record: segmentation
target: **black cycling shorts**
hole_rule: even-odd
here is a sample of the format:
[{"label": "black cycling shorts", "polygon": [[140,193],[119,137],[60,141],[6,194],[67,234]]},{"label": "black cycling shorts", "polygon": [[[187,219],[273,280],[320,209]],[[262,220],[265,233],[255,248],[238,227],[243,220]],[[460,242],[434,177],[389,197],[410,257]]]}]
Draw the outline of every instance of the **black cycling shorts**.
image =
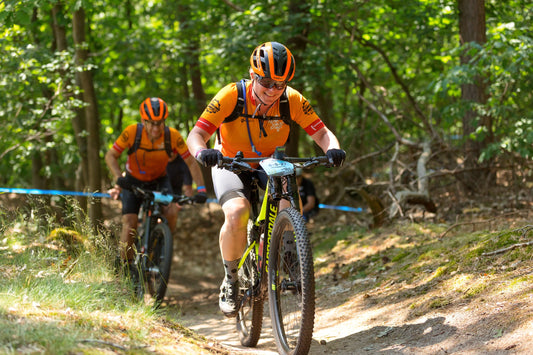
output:
[{"label": "black cycling shorts", "polygon": [[[141,181],[135,178],[129,174],[126,174],[126,180],[129,184],[147,189],[163,192],[172,192],[172,189],[169,178],[166,175],[155,180],[148,182]],[[135,196],[133,192],[126,189],[122,189],[121,195],[122,205],[122,214],[138,214],[140,207],[142,203],[142,198]]]}]

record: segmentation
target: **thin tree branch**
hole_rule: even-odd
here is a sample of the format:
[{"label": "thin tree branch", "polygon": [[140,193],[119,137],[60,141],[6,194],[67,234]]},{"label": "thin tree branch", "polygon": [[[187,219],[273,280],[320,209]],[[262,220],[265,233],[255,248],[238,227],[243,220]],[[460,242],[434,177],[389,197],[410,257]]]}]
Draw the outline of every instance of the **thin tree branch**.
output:
[{"label": "thin tree branch", "polygon": [[235,10],[240,12],[244,12],[244,9],[243,9],[237,5],[232,2],[228,0],[223,0],[223,2]]},{"label": "thin tree branch", "polygon": [[393,133],[399,143],[405,144],[405,145],[413,147],[420,148],[421,146],[420,144],[409,140],[402,137],[392,124],[388,119],[385,114],[382,113],[374,104],[369,101],[364,97],[358,93],[358,97],[366,103],[385,123]]},{"label": "thin tree branch", "polygon": [[[355,35],[355,39],[362,45],[370,48],[374,50],[379,53],[391,71],[392,75],[405,93],[409,101],[415,110],[415,111],[430,134],[431,133],[432,137],[439,137],[430,123],[426,116],[421,110],[416,101],[411,94],[409,89],[400,77],[395,67],[391,62],[387,55],[381,48],[369,41],[364,39],[360,34]],[[359,29],[357,27],[355,32],[360,33]]]}]

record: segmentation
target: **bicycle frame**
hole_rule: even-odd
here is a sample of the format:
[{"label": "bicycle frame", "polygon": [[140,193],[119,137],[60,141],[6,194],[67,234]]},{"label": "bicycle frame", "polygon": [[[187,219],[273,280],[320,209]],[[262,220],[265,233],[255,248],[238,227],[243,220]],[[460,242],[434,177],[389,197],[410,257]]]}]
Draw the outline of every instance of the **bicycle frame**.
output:
[{"label": "bicycle frame", "polygon": [[[280,203],[282,199],[289,201],[291,206],[300,211],[300,201],[295,172],[291,175],[269,176],[267,185],[263,195],[262,204],[257,214],[258,192],[258,186],[255,177],[253,180],[251,199],[252,218],[254,221],[254,227],[258,230],[261,240],[258,241],[254,240],[249,244],[239,264],[240,269],[244,261],[252,249],[255,248],[256,255],[260,257],[258,265],[258,271],[261,275],[261,280],[265,280],[262,270],[268,273],[268,259],[270,248],[273,227],[280,207]],[[282,191],[284,186],[286,186],[286,192]]]},{"label": "bicycle frame", "polygon": [[161,210],[164,203],[168,203],[168,198],[164,195],[158,192],[153,192],[154,196],[154,199],[144,199],[141,208],[142,213],[139,214],[143,217],[138,221],[139,229],[142,229],[142,233],[138,233],[138,238],[141,238],[140,248],[137,252],[136,258],[139,258],[136,260],[138,263],[140,258],[142,258],[142,269],[148,272],[153,270],[148,270],[147,265],[147,255],[146,253],[149,249],[150,234],[154,225],[157,223],[167,223],[167,219],[163,214]]},{"label": "bicycle frame", "polygon": [[137,267],[137,280],[134,280],[135,295],[140,299],[144,298],[145,291],[144,286],[146,285],[151,296],[155,297],[157,304],[163,299],[167,286],[169,278],[172,259],[173,247],[173,243],[172,232],[168,226],[168,222],[162,211],[163,207],[174,202],[180,204],[191,203],[195,202],[192,198],[182,195],[169,194],[129,185],[127,181],[123,179],[118,179],[117,182],[121,187],[131,191],[138,197],[142,198],[141,208],[138,215],[139,220],[137,234],[135,242],[136,250],[134,265]]},{"label": "bicycle frame", "polygon": [[237,317],[237,329],[242,345],[252,347],[256,346],[260,336],[263,319],[263,302],[268,297],[271,319],[278,351],[283,354],[306,353],[311,343],[314,320],[314,278],[312,250],[301,212],[301,204],[296,178],[295,165],[303,168],[317,165],[330,166],[326,156],[305,158],[286,157],[278,150],[273,158],[244,158],[240,151],[234,158],[224,157],[217,165],[237,174],[244,171],[257,171],[248,163],[259,163],[268,177],[263,199],[259,209],[258,178],[252,175],[252,187],[250,199],[251,211],[247,247],[238,265],[240,279],[244,286],[240,290],[242,296]]}]

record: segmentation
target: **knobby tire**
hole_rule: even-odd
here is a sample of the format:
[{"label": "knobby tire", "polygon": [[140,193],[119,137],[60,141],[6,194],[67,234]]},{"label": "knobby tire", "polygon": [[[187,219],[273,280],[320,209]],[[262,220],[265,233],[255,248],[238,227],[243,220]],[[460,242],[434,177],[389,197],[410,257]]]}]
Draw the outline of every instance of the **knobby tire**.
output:
[{"label": "knobby tire", "polygon": [[147,275],[146,280],[150,294],[154,299],[156,303],[160,303],[163,299],[165,295],[170,276],[173,248],[173,241],[172,234],[167,224],[163,223],[158,223],[153,228],[150,234],[149,248],[147,254]]},{"label": "knobby tire", "polygon": [[275,340],[280,354],[307,354],[310,348],[314,324],[315,308],[315,283],[312,251],[304,221],[299,211],[291,207],[279,212],[273,227],[268,266],[268,293],[270,313]]}]

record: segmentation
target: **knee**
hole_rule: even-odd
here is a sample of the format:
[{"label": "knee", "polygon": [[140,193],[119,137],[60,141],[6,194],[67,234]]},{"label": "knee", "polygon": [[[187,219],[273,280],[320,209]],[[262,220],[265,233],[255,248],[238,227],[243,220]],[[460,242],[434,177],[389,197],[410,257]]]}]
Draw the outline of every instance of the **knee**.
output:
[{"label": "knee", "polygon": [[223,209],[225,216],[225,222],[228,228],[235,229],[246,228],[248,222],[249,214],[249,202],[245,199],[237,198],[229,201],[224,204]]},{"label": "knee", "polygon": [[178,212],[178,206],[175,204],[173,203],[166,207],[166,208],[164,211],[164,213],[167,219],[172,220],[177,218]]}]

